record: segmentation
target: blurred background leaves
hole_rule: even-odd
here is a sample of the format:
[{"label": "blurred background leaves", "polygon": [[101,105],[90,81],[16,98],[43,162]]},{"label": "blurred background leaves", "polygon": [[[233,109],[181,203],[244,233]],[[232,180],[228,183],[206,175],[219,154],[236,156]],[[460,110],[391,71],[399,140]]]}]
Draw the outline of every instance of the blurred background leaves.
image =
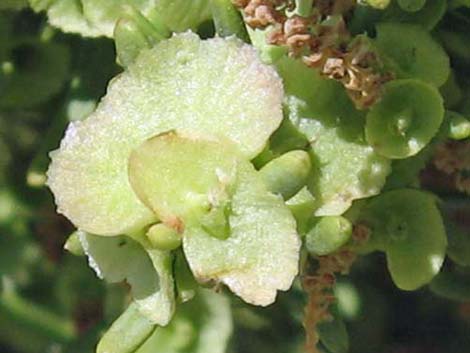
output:
[{"label": "blurred background leaves", "polygon": [[[82,119],[93,110],[98,100],[104,93],[109,80],[118,73],[113,42],[108,39],[85,39],[76,35],[64,34],[48,26],[45,17],[28,10],[14,11],[25,5],[23,1],[1,1],[0,13],[0,353],[92,353],[101,334],[120,314],[128,302],[128,291],[125,284],[106,285],[95,276],[83,257],[76,257],[64,251],[63,246],[73,227],[62,217],[56,214],[52,197],[44,185],[49,151],[57,147],[68,122]],[[335,289],[336,296],[335,321],[320,329],[324,352],[339,353],[353,353],[463,353],[470,348],[470,272],[469,268],[470,240],[470,211],[468,201],[429,176],[433,171],[428,169],[424,174],[425,185],[439,192],[443,199],[442,208],[448,220],[449,249],[444,271],[434,279],[430,286],[414,292],[401,292],[392,284],[382,253],[361,258],[348,278],[341,278]],[[299,353],[303,348],[302,314],[305,298],[297,283],[291,292],[280,294],[277,304],[266,308],[251,307],[232,297],[230,305],[233,316],[234,333],[229,344],[228,353]],[[154,341],[165,342],[176,352],[207,352],[203,345],[189,342],[192,330],[210,330],[213,321],[229,315],[228,301],[220,299],[209,301],[214,307],[210,318],[201,317],[197,311],[208,302],[190,304],[172,326],[153,335],[138,352],[158,352],[150,346]],[[457,67],[468,67],[470,53],[459,42],[469,43],[468,32],[453,28],[455,14],[447,14],[437,32]],[[460,28],[468,29],[470,15],[456,18]]]}]

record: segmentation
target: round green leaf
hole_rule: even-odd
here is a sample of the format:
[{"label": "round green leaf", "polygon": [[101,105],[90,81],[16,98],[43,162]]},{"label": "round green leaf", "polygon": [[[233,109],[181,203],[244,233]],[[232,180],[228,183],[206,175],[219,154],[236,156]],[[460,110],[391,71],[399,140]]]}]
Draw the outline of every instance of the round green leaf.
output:
[{"label": "round green leaf", "polygon": [[376,44],[383,55],[392,60],[392,68],[399,78],[416,78],[432,84],[438,87],[445,83],[450,73],[450,69],[449,58],[443,49],[431,36],[427,31],[420,26],[409,24],[387,22],[376,25],[377,33]]},{"label": "round green leaf", "polygon": [[414,290],[429,282],[439,271],[444,261],[447,243],[446,235],[441,215],[435,204],[435,197],[422,191],[410,189],[401,189],[388,192],[374,198],[362,211],[360,222],[366,224],[372,231],[370,241],[374,243],[376,248],[386,252],[388,268],[396,285],[403,290]]},{"label": "round green leaf", "polygon": [[[397,1],[392,1],[389,6],[384,12],[381,17],[381,21],[406,23],[417,24],[429,31],[433,29],[440,21],[446,12],[447,8],[447,0],[427,0],[423,7],[419,10],[414,12],[409,12],[402,9],[399,5]],[[421,0],[402,0],[405,1],[423,1]]]},{"label": "round green leaf", "polygon": [[429,143],[432,138],[438,131],[444,116],[443,100],[439,93],[433,86],[417,80],[396,80],[385,85],[385,90],[381,101],[374,105],[367,115],[366,130],[366,137],[368,142],[380,154],[390,158],[405,158],[416,154]]}]

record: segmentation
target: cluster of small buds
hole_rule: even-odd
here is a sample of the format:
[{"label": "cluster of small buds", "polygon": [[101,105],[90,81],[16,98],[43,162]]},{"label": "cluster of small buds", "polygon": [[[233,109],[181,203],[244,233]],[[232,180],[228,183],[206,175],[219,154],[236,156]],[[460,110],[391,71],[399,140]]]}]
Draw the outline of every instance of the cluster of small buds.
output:
[{"label": "cluster of small buds", "polygon": [[277,0],[232,0],[235,6],[243,9],[244,17],[245,22],[252,28],[265,28],[270,25],[276,25],[285,21],[286,17],[282,11],[278,10],[278,7],[283,5],[287,1]]},{"label": "cluster of small buds", "polygon": [[333,303],[335,299],[332,290],[336,280],[334,274],[330,273],[322,273],[318,272],[312,276],[304,276],[302,285],[308,296],[308,300],[304,312],[304,319],[303,323],[306,335],[305,349],[307,353],[318,353],[317,345],[319,341],[319,335],[317,331],[317,327],[319,323],[329,320],[331,316],[328,310],[331,303]]},{"label": "cluster of small buds", "polygon": [[445,173],[453,178],[455,186],[458,191],[463,192],[470,195],[470,143],[467,139],[466,141],[448,141],[437,146],[433,159],[433,163],[436,168],[437,169]]},{"label": "cluster of small buds", "polygon": [[[308,296],[308,300],[305,309],[305,314],[303,323],[306,334],[306,353],[319,353],[317,346],[319,340],[319,336],[316,328],[319,323],[332,319],[329,311],[329,307],[335,300],[333,292],[333,288],[336,282],[336,274],[348,274],[351,267],[356,260],[357,256],[352,247],[347,246],[332,254],[317,257],[317,267],[312,274],[306,273],[302,275],[302,285]],[[365,225],[356,225],[353,231],[353,239],[352,246],[356,246],[365,242],[369,239],[370,230]]]},{"label": "cluster of small buds", "polygon": [[270,44],[282,46],[287,46],[291,56],[299,56],[308,49],[309,44],[312,40],[313,36],[311,33],[310,28],[315,23],[315,19],[313,17],[309,18],[305,18],[297,15],[294,15],[289,18],[285,17],[282,23],[277,24],[267,36],[267,42]]},{"label": "cluster of small buds", "polygon": [[[328,38],[328,32],[331,38],[327,44],[323,41],[318,41],[321,46],[308,55],[303,57],[303,61],[307,66],[319,69],[322,75],[338,81],[342,83],[350,97],[358,109],[365,109],[371,106],[379,99],[383,84],[393,78],[390,73],[384,73],[380,72],[380,61],[375,51],[371,49],[368,41],[363,37],[359,37],[351,42],[344,50],[336,47],[334,43],[341,39],[345,42],[347,42],[343,39],[347,38],[345,23],[341,20],[332,28],[326,29],[324,38]],[[339,37],[338,33],[345,33]]]},{"label": "cluster of small buds", "polygon": [[357,40],[352,40],[343,18],[343,14],[348,12],[356,2],[351,0],[316,0],[310,16],[306,17],[288,13],[294,9],[293,1],[271,0],[233,0],[234,4],[243,10],[244,18],[247,24],[253,28],[265,28],[272,25],[271,31],[267,34],[267,43],[287,47],[291,57],[300,57],[307,66],[317,69],[324,76],[341,82],[358,109],[366,109],[375,103],[379,99],[382,85],[392,78],[390,74],[381,72],[381,61],[364,38]]}]

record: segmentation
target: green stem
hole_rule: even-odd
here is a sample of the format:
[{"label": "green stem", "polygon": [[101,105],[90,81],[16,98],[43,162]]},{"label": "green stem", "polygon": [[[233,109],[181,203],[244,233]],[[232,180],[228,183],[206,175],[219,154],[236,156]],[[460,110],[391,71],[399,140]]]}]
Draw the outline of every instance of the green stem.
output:
[{"label": "green stem", "polygon": [[171,37],[172,32],[171,31],[165,23],[162,18],[159,12],[155,10],[154,10],[149,13],[147,17],[149,22],[162,37],[162,39]]},{"label": "green stem", "polygon": [[125,67],[129,66],[143,49],[152,47],[147,38],[142,32],[137,24],[132,20],[126,18],[122,18],[117,23],[115,27],[114,34],[117,58],[118,63],[122,66]]},{"label": "green stem", "polygon": [[221,37],[225,37],[233,35],[248,43],[250,42],[248,34],[245,27],[244,22],[239,11],[235,7],[230,0],[211,0],[210,3],[214,22],[217,34]]},{"label": "green stem", "polygon": [[97,348],[97,353],[131,353],[136,351],[156,329],[156,325],[152,323],[139,312],[136,303],[131,303],[121,316],[114,322],[109,330],[105,334],[100,341]]},{"label": "green stem", "polygon": [[171,32],[156,13],[151,14],[150,20],[141,14],[138,10],[131,6],[125,6],[125,14],[124,18],[126,18],[132,21],[137,25],[139,29],[147,38],[151,43],[153,45],[166,38],[170,37]]},{"label": "green stem", "polygon": [[295,1],[296,7],[296,14],[303,17],[309,17],[311,14],[313,6],[313,0],[297,0]]}]

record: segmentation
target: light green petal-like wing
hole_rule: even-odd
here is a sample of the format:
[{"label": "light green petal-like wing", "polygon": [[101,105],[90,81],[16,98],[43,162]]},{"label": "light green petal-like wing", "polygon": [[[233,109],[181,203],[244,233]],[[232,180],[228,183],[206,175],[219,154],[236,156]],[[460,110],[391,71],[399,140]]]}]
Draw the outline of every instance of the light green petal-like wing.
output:
[{"label": "light green petal-like wing", "polygon": [[52,161],[48,173],[48,183],[54,194],[58,209],[79,228],[94,234],[105,235],[129,234],[155,221],[156,217],[135,195],[128,180],[127,164],[131,151],[148,138],[170,130],[175,130],[195,137],[229,139],[236,145],[245,158],[251,159],[261,151],[270,135],[279,125],[282,119],[281,105],[283,94],[282,84],[274,70],[261,62],[254,48],[234,38],[226,39],[217,38],[201,41],[194,33],[184,33],[162,42],[155,47],[142,53],[130,68],[112,81],[105,96],[94,113],[84,121],[71,123],[59,149],[51,154]]},{"label": "light green petal-like wing", "polygon": [[126,281],[131,285],[133,298],[137,304],[140,312],[152,322],[161,325],[166,325],[170,321],[175,309],[174,286],[171,265],[171,257],[169,253],[156,250],[146,250],[131,238],[122,236],[112,237],[102,237],[80,232],[80,240],[89,261],[89,265],[93,268],[99,277],[111,283]]},{"label": "light green petal-like wing", "polygon": [[267,191],[261,179],[251,165],[240,163],[238,167],[237,184],[232,200],[232,213],[230,217],[230,237],[223,241],[209,235],[200,227],[193,227],[186,230],[183,239],[183,248],[191,269],[198,280],[204,282],[212,281],[224,283],[236,294],[249,303],[265,306],[274,302],[277,290],[288,290],[298,271],[300,241],[296,232],[296,224],[294,218],[279,196],[274,195]]}]

